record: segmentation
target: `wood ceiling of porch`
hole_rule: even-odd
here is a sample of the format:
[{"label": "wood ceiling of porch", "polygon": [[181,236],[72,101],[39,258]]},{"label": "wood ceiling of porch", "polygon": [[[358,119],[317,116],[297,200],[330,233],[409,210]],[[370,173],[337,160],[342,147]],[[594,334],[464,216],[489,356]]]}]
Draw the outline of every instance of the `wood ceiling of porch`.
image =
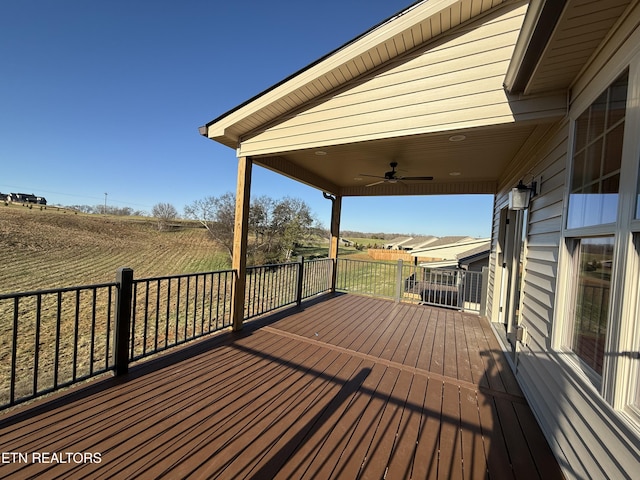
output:
[{"label": "wood ceiling of porch", "polygon": [[[524,122],[517,125],[513,124],[437,134],[409,136],[296,151],[271,157],[253,157],[254,163],[333,194],[347,196],[413,195],[438,194],[494,194],[498,183],[511,161],[517,161],[519,153],[526,151],[527,145],[536,143],[549,126]],[[433,176],[432,181],[405,181],[368,186],[379,180],[362,174],[383,176],[390,169],[390,162],[397,162],[399,174],[403,176]],[[465,138],[461,141],[454,140],[463,134]]]},{"label": "wood ceiling of porch", "polygon": [[24,478],[40,474],[73,478],[184,478],[191,476],[214,478],[479,478],[561,478],[560,470],[507,364],[488,323],[482,317],[441,309],[396,303],[352,295],[342,295],[304,304],[301,308],[247,324],[243,333],[219,335],[133,367],[125,378],[107,378],[5,414],[0,420],[0,448],[1,452],[101,452],[101,463],[7,463],[0,466],[3,478]]}]

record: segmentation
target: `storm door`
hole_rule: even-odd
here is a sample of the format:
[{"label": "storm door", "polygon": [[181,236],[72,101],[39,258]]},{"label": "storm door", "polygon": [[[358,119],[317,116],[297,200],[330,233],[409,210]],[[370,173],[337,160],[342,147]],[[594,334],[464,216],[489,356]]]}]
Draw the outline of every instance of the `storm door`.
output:
[{"label": "storm door", "polygon": [[498,268],[500,275],[500,292],[498,322],[503,325],[505,337],[511,343],[512,349],[515,349],[515,330],[519,322],[523,273],[524,244],[526,237],[526,210],[516,211],[505,208],[501,211],[500,219]]}]

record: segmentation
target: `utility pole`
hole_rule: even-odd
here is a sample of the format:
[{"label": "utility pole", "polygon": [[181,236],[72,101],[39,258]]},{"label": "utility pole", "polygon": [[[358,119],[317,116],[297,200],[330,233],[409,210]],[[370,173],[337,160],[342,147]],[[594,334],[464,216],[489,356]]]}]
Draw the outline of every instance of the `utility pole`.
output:
[{"label": "utility pole", "polygon": [[106,192],[104,193],[105,197],[104,208],[103,214],[106,215],[107,213],[107,197],[108,193]]}]

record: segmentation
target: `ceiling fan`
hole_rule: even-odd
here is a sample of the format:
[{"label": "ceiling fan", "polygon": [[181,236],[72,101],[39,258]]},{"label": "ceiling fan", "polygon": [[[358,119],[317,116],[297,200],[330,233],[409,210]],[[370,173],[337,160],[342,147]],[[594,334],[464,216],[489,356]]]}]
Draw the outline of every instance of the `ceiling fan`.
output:
[{"label": "ceiling fan", "polygon": [[396,168],[399,164],[396,162],[390,162],[391,171],[385,172],[384,176],[371,175],[365,174],[360,175],[364,177],[369,177],[382,179],[373,183],[366,185],[366,187],[369,187],[383,183],[394,183],[398,182],[403,183],[401,182],[405,180],[410,181],[428,181],[433,180],[433,176],[426,176],[414,177],[404,176],[398,175]]}]

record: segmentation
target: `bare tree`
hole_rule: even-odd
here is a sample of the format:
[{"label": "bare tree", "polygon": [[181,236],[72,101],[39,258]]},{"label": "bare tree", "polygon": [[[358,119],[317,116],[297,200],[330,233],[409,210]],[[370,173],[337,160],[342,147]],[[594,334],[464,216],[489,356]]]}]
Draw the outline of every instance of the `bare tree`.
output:
[{"label": "bare tree", "polygon": [[[278,200],[274,200],[266,195],[252,199],[249,214],[249,229],[253,236],[248,253],[252,263],[274,263],[290,260],[297,246],[307,240],[316,221],[308,205],[302,200],[288,197]],[[201,200],[197,200],[185,208],[185,217],[198,220],[208,231],[214,240],[232,256],[235,219],[235,194],[226,193],[219,197],[207,197]]]},{"label": "bare tree", "polygon": [[178,213],[176,209],[172,204],[168,203],[158,203],[153,206],[152,211],[152,216],[157,219],[158,225],[158,229],[162,230],[166,229],[171,221],[178,217]]},{"label": "bare tree", "polygon": [[235,211],[235,195],[229,192],[217,197],[209,196],[203,199],[194,201],[191,205],[187,205],[184,210],[185,217],[199,221],[207,230],[213,239],[222,247],[226,250],[231,259],[233,248],[234,229]]}]

